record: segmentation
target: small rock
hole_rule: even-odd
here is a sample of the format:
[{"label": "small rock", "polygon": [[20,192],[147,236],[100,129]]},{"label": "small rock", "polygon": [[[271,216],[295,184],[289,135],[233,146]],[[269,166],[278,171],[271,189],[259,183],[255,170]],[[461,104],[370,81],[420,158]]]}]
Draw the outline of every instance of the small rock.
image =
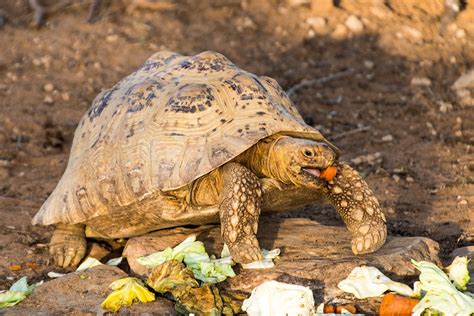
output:
[{"label": "small rock", "polygon": [[113,43],[117,41],[119,37],[117,34],[111,34],[113,35],[109,35],[106,37],[106,41],[110,43]]},{"label": "small rock", "polygon": [[447,102],[441,101],[439,101],[438,104],[440,105],[439,108],[439,109],[441,113],[445,113],[451,110],[452,110],[453,106],[452,104]]},{"label": "small rock", "polygon": [[410,84],[416,86],[431,86],[432,83],[430,79],[426,77],[413,77],[411,80]]},{"label": "small rock", "polygon": [[69,93],[65,92],[61,94],[61,97],[63,101],[69,101],[70,99],[70,97]]},{"label": "small rock", "polygon": [[354,15],[350,15],[346,20],[344,24],[351,32],[355,33],[359,33],[363,31],[364,27],[364,26],[361,20]]},{"label": "small rock", "polygon": [[407,182],[412,183],[414,182],[414,178],[413,178],[409,176],[407,176],[406,179]]},{"label": "small rock", "polygon": [[461,200],[457,203],[461,206],[467,206],[468,205],[468,201],[464,199]]},{"label": "small rock", "polygon": [[455,82],[452,86],[452,90],[456,90],[468,88],[474,88],[474,69],[471,69],[471,70],[461,75]]},{"label": "small rock", "polygon": [[393,175],[392,178],[394,181],[398,183],[400,181],[400,177],[397,175]]},{"label": "small rock", "polygon": [[314,30],[310,29],[308,32],[308,33],[306,37],[306,38],[310,39],[315,37],[316,34]]},{"label": "small rock", "polygon": [[45,84],[43,88],[44,90],[44,91],[48,92],[52,92],[54,89],[54,85],[52,83],[49,83]]},{"label": "small rock", "polygon": [[373,154],[362,155],[355,158],[351,159],[351,162],[356,165],[363,164],[361,163],[366,163],[370,165],[373,165],[381,163],[382,159],[382,156],[380,152],[377,152]]},{"label": "small rock", "polygon": [[373,69],[375,65],[376,64],[372,61],[368,60],[364,60],[364,67],[366,67],[368,69]]},{"label": "small rock", "polygon": [[311,17],[307,19],[306,18],[306,23],[315,31],[318,33],[321,33],[325,31],[326,30],[327,24],[326,19],[322,17]]},{"label": "small rock", "polygon": [[466,37],[466,31],[463,29],[458,29],[457,31],[456,29],[455,35],[456,37],[461,39]]},{"label": "small rock", "polygon": [[331,37],[338,40],[343,39],[347,37],[348,32],[347,28],[343,25],[342,24],[338,24],[331,34]]},{"label": "small rock", "polygon": [[384,136],[383,136],[381,140],[384,142],[389,142],[393,141],[393,136],[389,134]]},{"label": "small rock", "polygon": [[46,96],[45,97],[43,101],[45,104],[49,104],[50,105],[54,103],[54,101],[52,97],[48,95]]},{"label": "small rock", "polygon": [[405,33],[411,37],[416,40],[421,40],[422,38],[422,33],[418,30],[412,27],[408,26],[404,26],[403,29]]}]

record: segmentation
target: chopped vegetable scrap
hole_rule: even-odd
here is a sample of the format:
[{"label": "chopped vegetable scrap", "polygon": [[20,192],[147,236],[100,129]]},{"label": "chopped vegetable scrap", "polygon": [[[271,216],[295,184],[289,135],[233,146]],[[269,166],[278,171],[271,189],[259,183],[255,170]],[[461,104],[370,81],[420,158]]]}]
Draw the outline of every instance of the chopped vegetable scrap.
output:
[{"label": "chopped vegetable scrap", "polygon": [[190,236],[174,248],[169,247],[162,251],[151,254],[137,259],[137,262],[150,268],[155,267],[167,261],[174,260],[180,262],[184,261],[187,267],[192,270],[195,278],[207,283],[216,283],[224,281],[228,277],[234,277],[235,274],[232,268],[233,262],[228,251],[224,248],[222,254],[227,256],[217,259],[213,256],[209,256],[206,251],[203,243],[199,241],[195,241],[196,237],[194,236]]},{"label": "chopped vegetable scrap", "polygon": [[147,284],[157,292],[163,294],[167,292],[180,291],[185,291],[190,288],[199,287],[199,283],[195,279],[192,271],[184,266],[184,264],[176,260],[170,260],[154,268],[147,280]]},{"label": "chopped vegetable scrap", "polygon": [[354,306],[346,305],[334,306],[330,305],[326,305],[322,303],[317,307],[315,315],[313,316],[317,316],[341,314],[351,315],[356,313],[356,309]]},{"label": "chopped vegetable scrap", "polygon": [[261,269],[270,268],[274,267],[275,263],[274,265],[273,259],[279,258],[278,257],[280,253],[280,249],[277,248],[270,251],[266,250],[267,249],[262,249],[263,260],[251,262],[246,264],[242,264],[242,268],[247,269]]},{"label": "chopped vegetable scrap", "polygon": [[115,312],[119,310],[123,306],[130,306],[137,301],[145,303],[155,300],[155,295],[147,289],[144,285],[141,280],[131,277],[126,277],[117,280],[111,283],[110,288],[114,291],[102,302],[101,307],[108,310]]},{"label": "chopped vegetable scrap", "polygon": [[33,291],[35,287],[39,286],[42,283],[36,284],[28,285],[26,277],[22,277],[11,286],[10,289],[0,294],[0,309],[13,306],[21,302]]},{"label": "chopped vegetable scrap", "polygon": [[453,261],[450,266],[446,267],[448,274],[449,279],[453,282],[457,289],[464,291],[468,288],[466,286],[470,279],[468,268],[468,264],[470,260],[467,259],[467,257],[456,257]]},{"label": "chopped vegetable scrap", "polygon": [[326,180],[327,181],[332,181],[334,178],[337,172],[337,168],[333,166],[329,166],[329,167],[321,171],[320,178],[322,178]]},{"label": "chopped vegetable scrap", "polygon": [[[424,261],[418,262],[412,260],[413,265],[420,271],[420,282],[419,286],[422,296],[421,301],[413,308],[413,315],[418,316],[427,311],[433,312],[443,313],[446,315],[470,315],[474,313],[474,296],[472,293],[459,291],[446,274],[438,267],[433,263]],[[469,279],[468,271],[463,269],[463,265],[467,265],[467,260],[461,259],[454,259],[453,264],[459,265],[458,270],[463,272],[456,275],[456,280],[462,280]],[[450,270],[454,269],[453,265]]]},{"label": "chopped vegetable scrap", "polygon": [[250,297],[243,302],[242,309],[247,312],[249,316],[253,316],[266,315],[270,316],[283,315],[313,315],[315,312],[314,300],[312,291],[307,287],[291,284],[284,283],[271,280],[273,281],[267,281],[254,288]]},{"label": "chopped vegetable scrap", "polygon": [[379,313],[380,316],[406,315],[411,315],[413,308],[417,305],[420,300],[415,298],[406,297],[392,293],[387,293],[383,298],[380,306]]},{"label": "chopped vegetable scrap", "polygon": [[[98,266],[103,264],[100,261],[95,258],[91,257],[87,257],[78,267],[76,270],[78,272],[82,272],[92,268],[93,267]],[[117,257],[119,258],[114,258],[107,261],[105,265],[117,266],[122,262],[123,258],[124,257]],[[63,273],[60,273],[52,271],[47,273],[48,277],[53,278],[58,278],[63,276],[67,274]]]},{"label": "chopped vegetable scrap", "polygon": [[354,294],[357,298],[362,299],[381,295],[388,290],[390,290],[406,296],[412,296],[414,292],[408,285],[393,281],[387,277],[375,267],[365,266],[354,268],[347,278],[338,283],[338,287],[345,292]]},{"label": "chopped vegetable scrap", "polygon": [[241,312],[241,301],[246,297],[238,294],[221,294],[218,289],[213,285],[205,282],[201,287],[193,276],[193,272],[182,263],[176,260],[169,260],[154,268],[147,280],[147,284],[157,292],[163,294],[170,293],[176,301],[176,310],[181,313],[186,314],[190,313],[210,315],[231,314]]}]

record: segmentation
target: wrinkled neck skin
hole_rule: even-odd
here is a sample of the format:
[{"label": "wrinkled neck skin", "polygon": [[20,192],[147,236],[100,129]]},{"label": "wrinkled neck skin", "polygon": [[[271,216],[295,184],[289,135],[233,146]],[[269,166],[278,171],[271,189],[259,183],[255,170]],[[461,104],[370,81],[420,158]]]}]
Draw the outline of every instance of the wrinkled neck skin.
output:
[{"label": "wrinkled neck skin", "polygon": [[282,139],[291,136],[281,135],[277,134],[269,137],[259,142],[243,154],[241,158],[241,163],[246,165],[251,170],[260,178],[268,178],[276,180],[285,184],[292,184],[297,186],[301,186],[292,175],[289,169],[285,167],[287,164],[284,158],[280,152],[274,150],[275,145]]}]

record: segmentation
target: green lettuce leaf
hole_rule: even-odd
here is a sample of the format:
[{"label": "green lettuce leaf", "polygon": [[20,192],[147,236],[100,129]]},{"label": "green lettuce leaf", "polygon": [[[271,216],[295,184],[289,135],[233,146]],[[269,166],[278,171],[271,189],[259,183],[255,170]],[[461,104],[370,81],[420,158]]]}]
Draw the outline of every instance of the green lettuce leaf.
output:
[{"label": "green lettuce leaf", "polygon": [[162,251],[151,254],[137,259],[137,262],[150,268],[156,267],[168,261],[173,260],[180,262],[184,262],[186,266],[193,272],[195,278],[206,283],[216,283],[224,281],[228,277],[233,277],[235,274],[231,266],[234,264],[227,248],[225,246],[221,255],[227,255],[224,257],[216,260],[214,256],[211,257],[208,255],[202,242],[196,240],[196,236],[190,236],[174,248],[169,247]]},{"label": "green lettuce leaf", "polygon": [[22,277],[16,282],[11,286],[9,290],[4,292],[5,293],[0,293],[0,309],[13,306],[19,303],[25,299],[34,289],[38,285],[32,284],[33,285],[28,285],[26,277]]}]

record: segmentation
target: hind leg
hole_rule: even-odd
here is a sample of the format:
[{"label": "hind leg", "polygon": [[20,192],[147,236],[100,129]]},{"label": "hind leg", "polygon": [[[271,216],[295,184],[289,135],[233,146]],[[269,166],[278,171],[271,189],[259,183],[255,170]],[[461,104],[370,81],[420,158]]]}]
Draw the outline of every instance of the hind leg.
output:
[{"label": "hind leg", "polygon": [[384,243],[387,235],[386,220],[377,199],[366,183],[357,172],[345,163],[336,163],[337,173],[335,178],[328,183],[328,191],[326,195],[343,219],[347,227],[353,235],[352,244],[352,250],[354,254],[362,254],[374,252],[380,248]]},{"label": "hind leg", "polygon": [[77,266],[84,256],[86,251],[85,226],[80,224],[72,225],[61,223],[57,225],[50,242],[50,251],[57,266],[65,268],[71,266]]}]

